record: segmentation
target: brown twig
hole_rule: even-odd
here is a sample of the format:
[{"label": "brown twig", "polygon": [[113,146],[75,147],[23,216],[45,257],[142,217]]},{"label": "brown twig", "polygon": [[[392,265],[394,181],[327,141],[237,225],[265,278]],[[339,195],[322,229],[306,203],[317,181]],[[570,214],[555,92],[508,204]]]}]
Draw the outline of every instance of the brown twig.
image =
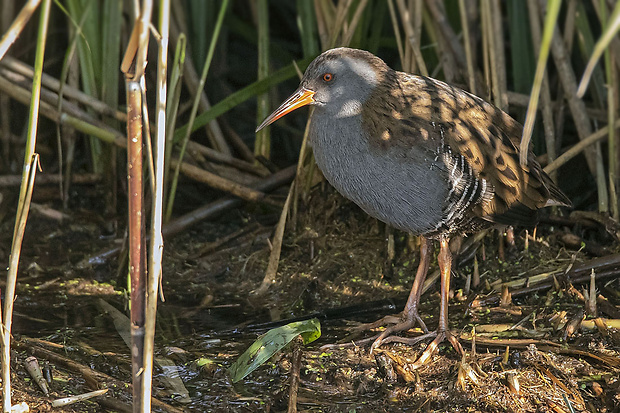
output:
[{"label": "brown twig", "polygon": [[[611,277],[617,275],[620,267],[620,253],[615,254],[593,259],[582,263],[576,264],[564,275],[571,283],[577,284],[590,281],[590,273],[593,268],[596,272],[596,279],[598,280]],[[543,291],[553,287],[554,283],[551,280],[547,282],[542,282],[538,284],[513,290],[511,292],[513,298],[539,291]],[[476,305],[485,306],[498,302],[501,294],[497,293],[485,298],[475,301]],[[547,277],[551,279],[553,274]]]},{"label": "brown twig", "polygon": [[[120,147],[126,147],[125,135],[87,114],[70,102],[64,102],[63,107],[66,111],[69,107],[72,111],[59,113],[54,106],[42,101],[40,111],[44,116],[57,122],[70,125],[83,132],[91,134],[98,132],[97,137],[107,142],[112,143]],[[181,172],[191,178],[220,190],[227,191],[250,201],[257,201],[264,198],[264,194],[248,188],[242,185],[208,172],[188,163],[184,162],[181,165]],[[0,90],[6,93],[15,99],[25,104],[30,101],[30,95],[26,88],[15,87],[15,83],[8,80],[0,75]],[[51,91],[42,91],[43,95],[47,94],[51,97],[56,96]],[[178,160],[172,158],[171,163],[177,166]]]},{"label": "brown twig", "polygon": [[[73,100],[84,105],[105,116],[111,117],[122,122],[126,122],[127,117],[125,113],[116,109],[68,84],[62,85],[60,81],[52,76],[44,73],[42,76],[42,85],[54,92],[58,92],[62,86],[63,92],[63,97],[69,99]],[[7,56],[0,61],[0,66],[14,73],[28,78],[32,78],[34,69],[30,66],[10,56]]]},{"label": "brown twig", "polygon": [[[187,214],[177,218],[164,225],[162,231],[165,238],[173,236],[205,219],[211,218],[221,213],[237,207],[243,203],[242,199],[230,197],[226,197],[204,206]],[[257,182],[253,187],[258,190],[265,191],[271,191],[291,181],[295,175],[296,170],[296,166],[291,166]],[[114,247],[84,260],[77,264],[77,268],[84,268],[105,263],[105,262],[119,253],[121,247]]]},{"label": "brown twig", "polygon": [[[132,388],[132,385],[118,380],[111,376],[100,372],[78,362],[71,358],[41,347],[35,344],[28,337],[23,337],[20,341],[15,342],[16,349],[25,350],[41,359],[47,360],[60,366],[63,366],[69,370],[81,375],[88,387],[93,390],[98,389],[104,385],[109,388],[113,388],[121,391]],[[174,413],[183,413],[183,410],[176,408],[153,397],[152,400],[152,405],[157,408]],[[125,410],[122,411],[132,411],[131,406],[115,399],[115,403],[121,403]],[[102,401],[108,398],[103,398],[97,401],[102,404],[108,404]]]},{"label": "brown twig", "polygon": [[[602,128],[588,136],[584,138],[578,143],[565,152],[544,168],[545,173],[550,173],[556,170],[581,152],[588,150],[589,146],[601,140],[607,139],[609,126]],[[619,129],[620,127],[620,119],[617,119],[613,126],[614,128]],[[588,156],[586,151],[586,158]]]},{"label": "brown twig", "polygon": [[232,166],[239,170],[249,172],[255,175],[266,177],[269,173],[266,169],[244,160],[238,159],[230,155],[217,151],[193,141],[189,141],[188,144],[188,150],[193,150],[201,154],[206,158],[212,161]]},{"label": "brown twig", "polygon": [[260,295],[264,294],[275,280],[278,267],[285,228],[293,191],[293,185],[289,190],[288,195],[280,216],[279,222],[278,222],[272,243],[272,251],[270,255],[267,269],[263,280],[259,288],[255,292],[256,295]]},{"label": "brown twig", "polygon": [[[89,173],[85,174],[73,174],[70,181],[75,184],[91,184],[100,182],[102,178],[101,174]],[[36,185],[38,186],[42,185],[57,184],[65,178],[59,174],[47,174],[41,173],[37,178]],[[21,175],[4,175],[0,177],[0,187],[20,186],[22,178]]]},{"label": "brown twig", "polygon": [[[186,176],[194,180],[207,184],[212,187],[219,190],[230,193],[248,201],[255,202],[262,200],[265,196],[263,192],[252,189],[230,180],[224,178],[195,166],[184,162],[180,166],[180,171]],[[171,166],[175,168],[178,164],[178,159],[171,159]]]}]

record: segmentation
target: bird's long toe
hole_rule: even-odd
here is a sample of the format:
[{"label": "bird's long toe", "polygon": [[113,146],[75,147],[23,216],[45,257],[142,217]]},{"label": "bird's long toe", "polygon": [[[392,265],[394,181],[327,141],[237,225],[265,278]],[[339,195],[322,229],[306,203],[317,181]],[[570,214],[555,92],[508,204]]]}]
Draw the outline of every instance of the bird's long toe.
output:
[{"label": "bird's long toe", "polygon": [[457,337],[448,330],[438,330],[413,338],[409,338],[392,335],[393,331],[388,331],[388,329],[374,341],[371,347],[371,352],[378,347],[383,344],[394,342],[410,345],[414,345],[421,341],[432,338],[433,339],[427,346],[416,362],[409,366],[412,369],[416,369],[426,364],[437,351],[440,344],[447,339],[459,355],[463,357],[464,351]]}]

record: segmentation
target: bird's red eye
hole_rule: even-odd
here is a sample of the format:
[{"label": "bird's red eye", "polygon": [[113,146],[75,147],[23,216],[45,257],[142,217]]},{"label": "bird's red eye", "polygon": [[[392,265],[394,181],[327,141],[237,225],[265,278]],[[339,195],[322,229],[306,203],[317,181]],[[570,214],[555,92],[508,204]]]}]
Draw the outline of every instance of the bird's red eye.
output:
[{"label": "bird's red eye", "polygon": [[333,80],[333,75],[330,73],[326,73],[323,75],[323,79],[325,82],[329,82]]}]

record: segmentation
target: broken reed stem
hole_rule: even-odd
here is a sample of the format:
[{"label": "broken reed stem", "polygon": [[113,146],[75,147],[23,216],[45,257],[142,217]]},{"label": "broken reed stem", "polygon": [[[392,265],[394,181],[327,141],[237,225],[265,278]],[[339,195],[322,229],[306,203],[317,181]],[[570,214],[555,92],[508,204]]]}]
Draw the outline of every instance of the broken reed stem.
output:
[{"label": "broken reed stem", "polygon": [[263,280],[259,288],[255,291],[255,295],[261,295],[268,291],[271,284],[275,281],[280,258],[283,239],[288,213],[295,185],[294,183],[289,189],[287,197],[278,223],[275,232],[272,243],[272,248],[266,272]]},{"label": "broken reed stem", "polygon": [[29,0],[23,7],[9,28],[0,41],[0,59],[1,61],[10,47],[16,40],[38,6],[41,0]]}]

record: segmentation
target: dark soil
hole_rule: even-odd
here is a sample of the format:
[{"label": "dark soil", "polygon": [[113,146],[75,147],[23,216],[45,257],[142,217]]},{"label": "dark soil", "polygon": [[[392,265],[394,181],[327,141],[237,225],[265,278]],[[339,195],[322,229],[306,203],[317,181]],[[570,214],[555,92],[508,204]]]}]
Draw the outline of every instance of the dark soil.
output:
[{"label": "dark soil", "polygon": [[[322,338],[303,348],[297,403],[300,412],[503,411],[525,412],[620,411],[620,331],[571,321],[595,318],[586,314],[582,291],[590,284],[573,284],[563,275],[569,268],[595,258],[587,253],[568,249],[559,241],[566,232],[579,236],[587,244],[595,241],[612,258],[619,246],[601,226],[564,226],[541,224],[525,249],[526,230],[515,229],[515,246],[505,246],[501,260],[497,245],[506,241],[494,231],[472,244],[474,237],[465,238],[463,245],[473,245],[453,270],[450,327],[460,334],[467,356],[461,360],[448,343],[440,345],[438,354],[417,371],[409,368],[426,346],[426,341],[415,345],[387,344],[371,355],[367,344],[326,350],[320,346],[340,342],[347,343],[375,334],[369,331],[351,335],[353,327],[402,310],[418,262],[417,239],[379,224],[327,188],[318,187],[287,228],[276,282],[263,297],[252,294],[262,282],[270,252],[270,238],[281,211],[269,206],[254,206],[229,212],[215,221],[202,223],[165,243],[163,289],[166,301],[158,306],[157,356],[174,362],[190,396],[183,401],[182,390],[171,388],[161,368],[155,370],[154,396],[166,404],[153,407],[156,412],[177,409],[200,412],[287,412],[292,354],[287,348],[239,383],[232,384],[225,370],[261,333],[289,321],[315,315],[322,321]],[[21,262],[14,320],[13,403],[26,402],[32,411],[49,411],[53,399],[105,387],[112,389],[106,395],[54,411],[72,412],[121,411],[128,406],[131,394],[123,384],[131,382],[129,350],[118,334],[111,316],[102,310],[99,298],[128,314],[124,261],[111,258],[96,266],[83,266],[83,260],[122,242],[109,222],[84,205],[65,212],[70,219],[56,220],[35,211],[29,219]],[[596,309],[604,319],[617,319],[620,311],[620,279],[607,268],[606,278],[596,281],[597,292],[609,301]],[[522,293],[498,302],[489,301],[505,281],[520,280],[508,290],[515,291],[540,274],[550,274],[552,288]],[[22,367],[26,358],[33,354],[53,372],[50,397],[44,396]],[[423,295],[421,313],[430,329],[435,328],[439,302],[437,282]],[[13,223],[5,217],[0,236],[0,257],[7,263]],[[466,282],[473,273],[475,255],[481,282],[467,293]],[[471,332],[476,325],[476,354],[472,354]],[[79,371],[64,358],[86,368]],[[573,335],[567,335],[567,326],[575,327]],[[437,268],[433,259],[429,275]],[[53,201],[45,205],[58,208]]]}]

